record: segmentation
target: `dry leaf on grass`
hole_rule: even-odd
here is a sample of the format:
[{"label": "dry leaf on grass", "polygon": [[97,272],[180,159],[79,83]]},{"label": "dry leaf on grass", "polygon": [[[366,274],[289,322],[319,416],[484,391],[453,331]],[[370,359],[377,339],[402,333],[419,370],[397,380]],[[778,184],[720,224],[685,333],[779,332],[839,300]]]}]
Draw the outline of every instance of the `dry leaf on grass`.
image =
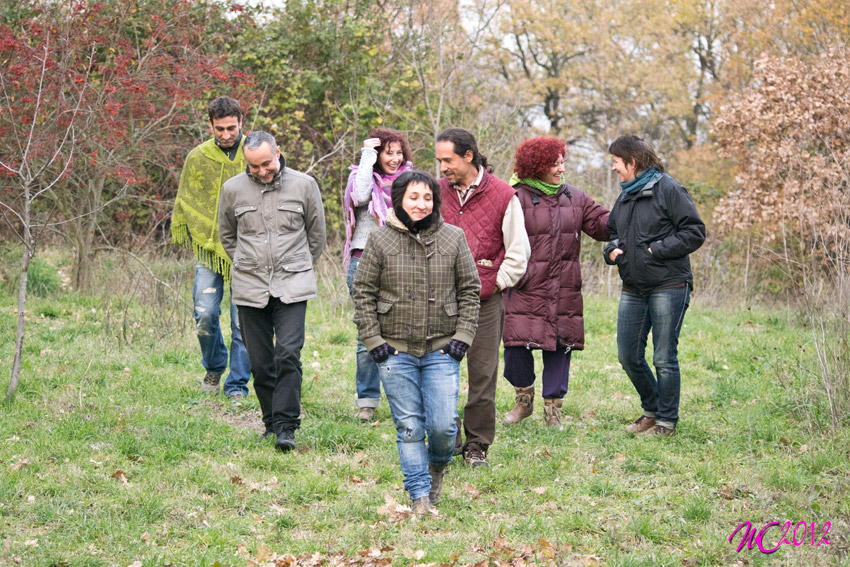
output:
[{"label": "dry leaf on grass", "polygon": [[22,459],[10,466],[11,471],[15,471],[19,470],[22,468],[29,465],[30,463],[28,459]]},{"label": "dry leaf on grass", "polygon": [[115,479],[121,481],[124,485],[129,485],[129,483],[127,479],[126,474],[124,471],[119,469],[114,472],[111,476],[112,479]]}]

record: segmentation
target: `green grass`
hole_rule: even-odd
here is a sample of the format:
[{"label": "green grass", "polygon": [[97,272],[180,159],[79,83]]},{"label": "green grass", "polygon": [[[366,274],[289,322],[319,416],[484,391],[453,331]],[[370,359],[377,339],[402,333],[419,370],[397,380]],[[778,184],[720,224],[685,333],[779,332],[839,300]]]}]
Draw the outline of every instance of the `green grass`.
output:
[{"label": "green grass", "polygon": [[[534,415],[517,427],[498,426],[489,469],[472,471],[455,461],[450,467],[438,516],[396,520],[382,511],[387,497],[406,503],[387,403],[378,408],[376,425],[364,425],[354,420],[354,327],[342,278],[324,273],[322,296],[308,307],[307,341],[303,353],[303,423],[295,454],[282,455],[258,436],[262,428],[255,396],[233,406],[221,396],[204,396],[196,386],[203,373],[189,315],[167,330],[161,327],[166,309],[140,308],[141,290],[128,297],[53,292],[29,301],[24,369],[17,400],[0,414],[0,564],[45,565],[227,565],[270,564],[275,554],[321,553],[367,563],[366,551],[375,550],[394,565],[534,562],[538,564],[635,566],[688,565],[850,565],[850,426],[828,435],[821,424],[799,420],[793,394],[774,380],[776,365],[797,363],[806,334],[791,313],[758,308],[708,309],[695,296],[679,342],[683,381],[679,435],[666,440],[626,436],[622,429],[640,413],[638,398],[616,360],[616,299],[586,296],[587,349],[574,355],[562,432],[544,428],[539,390]],[[772,556],[744,548],[738,555],[726,538],[745,519],[759,527],[770,521],[832,522],[830,546],[784,546]],[[0,299],[0,368],[10,368],[15,324],[15,300],[6,293]],[[513,389],[500,378],[496,408],[501,415],[513,406]],[[188,297],[191,284],[184,279],[177,283]],[[771,547],[780,533],[771,529]]]}]

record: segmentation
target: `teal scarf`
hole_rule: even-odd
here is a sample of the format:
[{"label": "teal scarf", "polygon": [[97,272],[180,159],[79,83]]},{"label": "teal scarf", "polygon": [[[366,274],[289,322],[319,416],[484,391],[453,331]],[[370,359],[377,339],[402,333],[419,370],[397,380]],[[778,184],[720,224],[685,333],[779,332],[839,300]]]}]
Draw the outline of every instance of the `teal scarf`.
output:
[{"label": "teal scarf", "polygon": [[623,194],[632,194],[636,193],[648,185],[652,184],[664,174],[653,167],[641,172],[641,173],[632,180],[624,183],[620,181],[620,184]]},{"label": "teal scarf", "polygon": [[562,173],[560,185],[554,185],[546,183],[541,180],[532,178],[524,178],[520,179],[514,172],[509,181],[509,185],[513,187],[521,183],[539,190],[548,195],[555,195],[565,182],[565,177]]}]

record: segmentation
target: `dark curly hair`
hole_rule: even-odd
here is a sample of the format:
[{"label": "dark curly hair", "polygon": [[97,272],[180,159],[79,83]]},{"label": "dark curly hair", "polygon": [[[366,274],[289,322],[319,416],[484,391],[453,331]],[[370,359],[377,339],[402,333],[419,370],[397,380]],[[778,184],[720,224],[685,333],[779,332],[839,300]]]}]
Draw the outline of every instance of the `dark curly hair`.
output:
[{"label": "dark curly hair", "polygon": [[553,167],[561,156],[566,156],[566,145],[564,141],[549,137],[539,137],[524,141],[516,148],[514,172],[521,179],[541,179],[548,170]]},{"label": "dark curly hair", "polygon": [[[367,138],[379,138],[381,142],[379,147],[375,148],[379,155],[390,143],[399,143],[401,147],[404,162],[411,162],[411,154],[406,137],[400,132],[384,128],[372,128],[368,134]],[[380,162],[376,162],[374,167],[380,174],[386,174],[380,165]]]}]

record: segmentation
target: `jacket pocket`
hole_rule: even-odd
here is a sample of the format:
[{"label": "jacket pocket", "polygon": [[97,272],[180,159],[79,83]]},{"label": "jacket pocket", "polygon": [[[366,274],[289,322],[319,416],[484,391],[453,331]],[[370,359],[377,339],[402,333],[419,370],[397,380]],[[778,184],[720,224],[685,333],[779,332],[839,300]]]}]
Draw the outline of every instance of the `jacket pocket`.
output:
[{"label": "jacket pocket", "polygon": [[437,310],[436,315],[436,319],[431,326],[429,334],[434,337],[439,337],[448,335],[452,335],[456,331],[458,315],[458,306],[456,301],[449,301],[444,303],[442,309]]},{"label": "jacket pocket", "polygon": [[312,269],[312,259],[308,254],[303,253],[280,258],[279,265],[280,269],[285,272],[304,272]]},{"label": "jacket pocket", "polygon": [[258,268],[258,262],[255,258],[237,257],[233,263],[233,269],[241,271],[256,271]]},{"label": "jacket pocket", "polygon": [[296,231],[301,229],[305,226],[304,219],[304,209],[302,203],[293,202],[279,204],[277,208],[279,221],[279,226],[281,230],[290,231]]},{"label": "jacket pocket", "polygon": [[263,232],[263,224],[257,205],[244,205],[233,208],[237,223],[237,231],[242,234],[255,234]]}]

